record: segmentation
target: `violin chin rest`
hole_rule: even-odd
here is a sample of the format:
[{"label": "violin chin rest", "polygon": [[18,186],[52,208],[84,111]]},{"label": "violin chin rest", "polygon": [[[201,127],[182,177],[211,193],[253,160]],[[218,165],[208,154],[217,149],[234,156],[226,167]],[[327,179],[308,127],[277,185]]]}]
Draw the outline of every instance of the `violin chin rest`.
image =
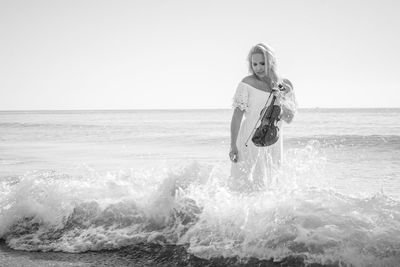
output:
[{"label": "violin chin rest", "polygon": [[280,133],[279,127],[272,125],[263,125],[265,126],[260,126],[255,132],[252,139],[253,142],[256,146],[261,147],[269,146],[277,142],[279,138],[279,131]]}]

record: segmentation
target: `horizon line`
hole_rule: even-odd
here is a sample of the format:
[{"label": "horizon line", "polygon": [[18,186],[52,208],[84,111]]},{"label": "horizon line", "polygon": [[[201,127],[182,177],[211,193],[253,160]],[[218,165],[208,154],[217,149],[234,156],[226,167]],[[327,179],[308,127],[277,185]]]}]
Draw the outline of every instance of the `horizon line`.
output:
[{"label": "horizon line", "polygon": [[[156,109],[150,108],[133,108],[131,109],[18,109],[0,110],[0,112],[35,112],[58,111],[168,111],[189,110],[230,110],[233,108],[154,108]],[[343,109],[352,110],[366,110],[381,109],[379,110],[388,109],[400,109],[400,107],[302,107],[297,110],[345,110]]]}]

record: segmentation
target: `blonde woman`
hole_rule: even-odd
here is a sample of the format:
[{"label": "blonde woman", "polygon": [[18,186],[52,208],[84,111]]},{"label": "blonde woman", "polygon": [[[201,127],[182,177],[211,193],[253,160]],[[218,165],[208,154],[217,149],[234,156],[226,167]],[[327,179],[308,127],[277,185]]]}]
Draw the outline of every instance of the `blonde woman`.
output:
[{"label": "blonde woman", "polygon": [[[282,160],[282,120],[290,124],[296,112],[296,103],[292,85],[289,80],[279,77],[277,73],[276,64],[276,59],[273,50],[265,44],[260,43],[252,47],[248,55],[249,73],[251,74],[242,79],[237,88],[233,100],[233,106],[234,110],[231,122],[231,147],[229,155],[232,162],[231,171],[231,185],[235,190],[244,191],[252,191],[261,189],[271,184],[274,173],[279,167]],[[251,134],[260,116],[260,112],[264,108],[268,98],[271,94],[276,96],[276,104],[280,105],[282,110],[278,125],[281,130],[281,135],[278,141],[273,145],[266,147],[258,147],[253,144],[251,140]],[[284,84],[284,91],[278,91],[274,90],[278,84]]]}]

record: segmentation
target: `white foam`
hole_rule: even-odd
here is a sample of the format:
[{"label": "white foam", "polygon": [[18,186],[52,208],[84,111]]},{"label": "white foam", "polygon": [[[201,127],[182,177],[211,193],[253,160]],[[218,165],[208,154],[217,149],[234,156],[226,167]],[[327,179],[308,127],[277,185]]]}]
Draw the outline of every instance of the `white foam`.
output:
[{"label": "white foam", "polygon": [[180,166],[161,166],[151,169],[111,172],[103,176],[90,169],[85,175],[74,177],[53,172],[35,172],[26,174],[18,183],[7,187],[3,186],[4,193],[0,199],[0,234],[12,248],[30,250],[80,252],[84,251],[117,248],[139,242],[186,244],[191,253],[204,258],[238,256],[244,258],[253,257],[278,260],[288,256],[304,257],[307,262],[352,264],[356,266],[388,266],[400,258],[400,203],[382,194],[364,197],[355,196],[334,190],[324,170],[325,158],[310,146],[305,149],[289,152],[284,170],[269,190],[246,194],[230,191],[226,185],[229,171],[228,164],[209,165],[183,162]]}]

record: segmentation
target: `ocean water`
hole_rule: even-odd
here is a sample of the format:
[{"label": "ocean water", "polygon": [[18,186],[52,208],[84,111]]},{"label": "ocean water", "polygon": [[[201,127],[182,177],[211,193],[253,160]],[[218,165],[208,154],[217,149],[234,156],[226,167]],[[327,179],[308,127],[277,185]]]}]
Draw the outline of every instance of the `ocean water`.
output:
[{"label": "ocean water", "polygon": [[299,111],[293,123],[283,125],[284,163],[272,186],[262,191],[246,195],[230,191],[227,186],[230,164],[228,156],[231,110],[148,110],[124,111],[0,111],[0,238],[9,249],[30,251],[81,253],[91,251],[122,253],[129,246],[138,259],[138,248],[147,248],[146,261],[141,266],[151,266],[160,255],[160,248],[171,248],[167,254],[176,256],[162,260],[165,266],[182,265],[199,266],[226,265],[283,262],[293,258],[296,263],[287,266],[318,264],[341,266],[400,266],[400,109],[304,109]]}]

